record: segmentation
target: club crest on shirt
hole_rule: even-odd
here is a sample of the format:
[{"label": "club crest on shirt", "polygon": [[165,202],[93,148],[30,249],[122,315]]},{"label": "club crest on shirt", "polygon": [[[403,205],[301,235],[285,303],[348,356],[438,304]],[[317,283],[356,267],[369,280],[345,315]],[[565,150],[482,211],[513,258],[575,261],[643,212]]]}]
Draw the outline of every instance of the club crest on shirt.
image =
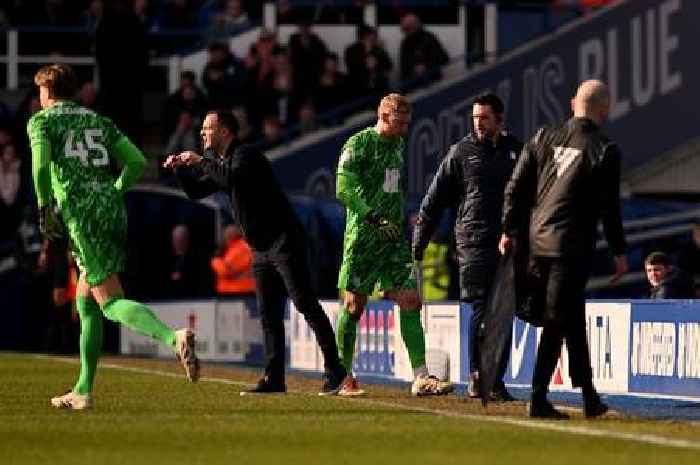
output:
[{"label": "club crest on shirt", "polygon": [[568,168],[577,157],[581,155],[582,151],[579,149],[561,146],[555,146],[554,149],[553,158],[556,168],[557,177],[561,177],[561,176]]}]

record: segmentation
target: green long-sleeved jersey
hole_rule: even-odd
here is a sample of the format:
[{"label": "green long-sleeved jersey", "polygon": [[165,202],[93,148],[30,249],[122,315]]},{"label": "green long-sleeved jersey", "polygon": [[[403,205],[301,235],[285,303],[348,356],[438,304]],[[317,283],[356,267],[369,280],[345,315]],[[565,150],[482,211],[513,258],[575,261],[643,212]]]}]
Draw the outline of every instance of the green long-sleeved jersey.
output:
[{"label": "green long-sleeved jersey", "polygon": [[[80,212],[80,204],[100,193],[120,193],[125,191],[140,177],[146,164],[144,156],[110,120],[88,109],[66,100],[62,101],[35,114],[28,122],[27,129],[32,151],[33,176],[39,207],[48,205],[55,199],[62,212],[67,211]],[[123,166],[120,176],[115,180],[109,169],[109,156],[116,158]]]},{"label": "green long-sleeved jersey", "polygon": [[362,222],[370,211],[402,227],[404,214],[403,208],[404,194],[401,179],[404,167],[404,157],[405,141],[399,137],[386,137],[379,135],[374,127],[369,127],[351,136],[344,145],[338,165],[336,196],[347,209],[346,230],[346,240],[359,234],[376,234],[375,230]]}]

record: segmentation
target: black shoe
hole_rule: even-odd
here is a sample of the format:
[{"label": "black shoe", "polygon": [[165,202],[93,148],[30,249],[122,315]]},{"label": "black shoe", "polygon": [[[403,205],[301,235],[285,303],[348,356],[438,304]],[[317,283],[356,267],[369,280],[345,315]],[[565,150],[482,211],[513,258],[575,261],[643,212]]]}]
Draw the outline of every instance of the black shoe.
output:
[{"label": "black shoe", "polygon": [[596,398],[584,402],[584,416],[587,418],[594,418],[605,414],[609,409],[609,408],[606,404],[602,402],[597,395]]},{"label": "black shoe", "polygon": [[528,415],[533,418],[538,418],[560,420],[565,420],[570,418],[568,414],[557,410],[550,402],[545,400],[543,401],[533,401],[528,404]]},{"label": "black shoe", "polygon": [[479,376],[478,372],[473,372],[469,374],[469,379],[467,389],[467,396],[473,399],[481,397],[480,392],[480,383]]},{"label": "black shoe", "polygon": [[322,387],[321,392],[319,392],[319,396],[328,396],[337,395],[342,386],[344,381],[347,376],[347,373],[344,367],[340,367],[339,369],[329,374],[327,373],[325,376],[325,381]]},{"label": "black shoe", "polygon": [[490,395],[490,401],[497,402],[512,402],[518,400],[512,396],[508,391],[505,386],[505,384],[501,381],[496,384]]},{"label": "black shoe", "polygon": [[258,381],[256,385],[249,388],[245,390],[240,393],[241,396],[247,395],[260,394],[265,394],[286,393],[286,386],[283,380],[273,380],[267,376],[265,376]]}]

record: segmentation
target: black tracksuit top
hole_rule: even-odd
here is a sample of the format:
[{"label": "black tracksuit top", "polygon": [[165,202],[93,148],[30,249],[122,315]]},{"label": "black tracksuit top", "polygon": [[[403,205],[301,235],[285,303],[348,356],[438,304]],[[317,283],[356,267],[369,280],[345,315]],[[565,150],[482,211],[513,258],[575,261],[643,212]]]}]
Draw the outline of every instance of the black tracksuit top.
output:
[{"label": "black tracksuit top", "polygon": [[418,223],[414,231],[413,242],[414,249],[424,250],[428,243],[445,209],[451,207],[456,210],[455,235],[458,244],[466,245],[473,249],[491,248],[495,251],[501,232],[501,220],[504,190],[523,145],[511,135],[504,133],[499,136],[495,146],[491,141],[482,142],[471,134],[454,144],[442,161],[421,204]]},{"label": "black tracksuit top", "polygon": [[193,167],[178,168],[177,174],[188,197],[195,199],[200,199],[220,190],[228,193],[233,209],[233,215],[240,226],[246,240],[255,251],[265,251],[280,241],[292,241],[303,236],[303,227],[275,176],[269,161],[260,151],[250,146],[242,145],[235,147],[231,144],[225,157],[219,157],[211,150],[206,151],[200,164]]},{"label": "black tracksuit top", "polygon": [[559,126],[542,128],[526,145],[506,189],[503,213],[503,228],[509,236],[515,236],[529,226],[530,252],[532,256],[589,258],[594,251],[598,221],[602,219],[605,237],[614,255],[622,255],[626,247],[621,217],[620,194],[620,152],[617,146],[604,135],[592,120],[584,118],[572,118]]}]

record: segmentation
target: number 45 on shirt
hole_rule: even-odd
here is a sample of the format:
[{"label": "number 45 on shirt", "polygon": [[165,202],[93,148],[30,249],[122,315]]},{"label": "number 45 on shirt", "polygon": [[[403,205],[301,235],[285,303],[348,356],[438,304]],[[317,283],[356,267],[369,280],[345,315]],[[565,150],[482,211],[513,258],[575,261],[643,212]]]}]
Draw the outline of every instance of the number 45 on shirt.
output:
[{"label": "number 45 on shirt", "polygon": [[[84,142],[74,135],[76,131],[70,130],[66,139],[64,150],[65,156],[69,158],[74,157],[80,158],[81,165],[99,167],[108,165],[109,161],[108,156],[108,151],[102,143],[102,129],[85,129],[83,132]],[[89,157],[92,152],[93,157]]]}]

